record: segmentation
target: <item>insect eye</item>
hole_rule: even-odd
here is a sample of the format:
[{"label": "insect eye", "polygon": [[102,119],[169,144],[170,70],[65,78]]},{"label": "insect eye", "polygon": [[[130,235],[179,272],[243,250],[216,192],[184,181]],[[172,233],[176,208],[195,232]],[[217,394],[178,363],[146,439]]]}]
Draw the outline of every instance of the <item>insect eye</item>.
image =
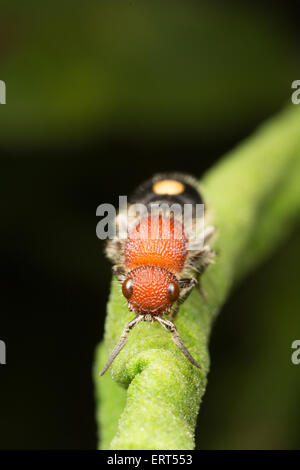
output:
[{"label": "insect eye", "polygon": [[127,279],[123,282],[122,287],[122,292],[124,296],[128,299],[130,298],[133,292],[133,283],[132,279]]},{"label": "insect eye", "polygon": [[178,298],[179,294],[179,288],[178,283],[172,282],[171,281],[168,287],[168,297],[171,302],[175,302]]}]

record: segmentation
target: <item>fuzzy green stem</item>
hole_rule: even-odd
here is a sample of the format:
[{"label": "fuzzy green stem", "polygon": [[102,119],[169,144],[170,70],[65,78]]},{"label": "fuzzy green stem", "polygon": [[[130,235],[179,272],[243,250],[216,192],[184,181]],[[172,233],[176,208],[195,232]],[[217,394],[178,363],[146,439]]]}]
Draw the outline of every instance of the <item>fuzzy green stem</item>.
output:
[{"label": "fuzzy green stem", "polygon": [[191,365],[173,343],[169,334],[158,324],[140,323],[131,333],[127,344],[104,377],[99,378],[98,374],[126,324],[132,317],[121,294],[119,284],[113,280],[105,328],[105,340],[98,348],[95,364],[96,399],[98,424],[101,429],[101,449],[194,449],[194,430],[201,400],[205,390],[209,366],[208,343],[213,321],[236,283],[266,258],[290,232],[300,210],[300,109],[295,106],[286,110],[266,124],[254,135],[218,163],[201,181],[201,187],[208,210],[212,215],[218,232],[214,247],[216,254],[215,264],[211,265],[203,275],[202,282],[209,299],[204,301],[196,288],[180,310],[176,322],[180,334],[189,351],[202,366],[200,371]]}]

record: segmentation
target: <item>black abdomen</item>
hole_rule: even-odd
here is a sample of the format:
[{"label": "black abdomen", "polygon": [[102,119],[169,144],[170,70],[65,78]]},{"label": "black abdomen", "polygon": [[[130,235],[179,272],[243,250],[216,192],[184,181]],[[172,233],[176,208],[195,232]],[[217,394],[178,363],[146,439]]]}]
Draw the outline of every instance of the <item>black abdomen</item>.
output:
[{"label": "black abdomen", "polygon": [[198,185],[196,179],[189,175],[178,173],[162,173],[156,175],[139,186],[130,199],[130,204],[138,203],[142,203],[149,207],[153,204],[161,204],[166,203],[170,205],[176,203],[182,206],[185,204],[192,204],[193,208],[197,204],[204,204],[203,200],[198,190]]}]

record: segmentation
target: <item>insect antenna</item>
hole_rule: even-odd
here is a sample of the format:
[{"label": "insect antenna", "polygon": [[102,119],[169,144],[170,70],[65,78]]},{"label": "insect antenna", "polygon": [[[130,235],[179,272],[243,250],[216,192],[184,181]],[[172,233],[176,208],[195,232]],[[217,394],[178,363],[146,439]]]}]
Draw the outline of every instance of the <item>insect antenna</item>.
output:
[{"label": "insect antenna", "polygon": [[201,369],[201,367],[189,352],[183,343],[175,326],[174,323],[168,320],[163,319],[157,315],[156,320],[169,331],[171,332],[172,338],[175,344],[181,351],[188,360],[195,366],[200,369]]},{"label": "insect antenna", "polygon": [[110,366],[116,357],[125,345],[128,339],[129,334],[130,330],[134,328],[143,318],[143,315],[139,315],[136,317],[127,324],[121,336],[120,340],[111,353],[103,369],[100,374],[100,376],[103,376],[104,374]]}]

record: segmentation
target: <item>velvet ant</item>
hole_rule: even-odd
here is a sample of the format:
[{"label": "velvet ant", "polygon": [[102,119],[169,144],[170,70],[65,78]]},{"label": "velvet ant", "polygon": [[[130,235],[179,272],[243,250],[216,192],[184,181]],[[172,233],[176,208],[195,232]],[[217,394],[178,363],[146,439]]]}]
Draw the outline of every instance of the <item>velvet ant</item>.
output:
[{"label": "velvet ant", "polygon": [[[180,306],[187,298],[195,285],[199,283],[199,277],[212,261],[214,253],[209,243],[216,229],[211,225],[203,225],[201,247],[190,243],[190,229],[194,227],[198,217],[197,207],[204,207],[202,198],[199,191],[197,181],[191,176],[178,173],[172,174],[158,174],[140,186],[133,195],[129,202],[129,208],[134,205],[139,208],[142,204],[146,209],[145,213],[131,216],[126,238],[122,240],[117,236],[107,242],[106,253],[113,264],[113,273],[122,286],[122,292],[128,303],[128,309],[135,313],[135,317],[126,325],[120,340],[113,350],[100,375],[104,374],[126,343],[130,331],[141,321],[157,321],[170,332],[173,340],[176,345],[193,365],[200,368],[183,343],[174,324],[174,320]],[[189,220],[190,224],[188,230],[180,209],[180,215],[171,209],[175,207],[182,209],[186,207],[191,208]],[[115,223],[119,223],[124,214],[118,213]],[[169,315],[169,319],[163,318],[163,315]],[[169,229],[164,232],[165,226]]]}]

